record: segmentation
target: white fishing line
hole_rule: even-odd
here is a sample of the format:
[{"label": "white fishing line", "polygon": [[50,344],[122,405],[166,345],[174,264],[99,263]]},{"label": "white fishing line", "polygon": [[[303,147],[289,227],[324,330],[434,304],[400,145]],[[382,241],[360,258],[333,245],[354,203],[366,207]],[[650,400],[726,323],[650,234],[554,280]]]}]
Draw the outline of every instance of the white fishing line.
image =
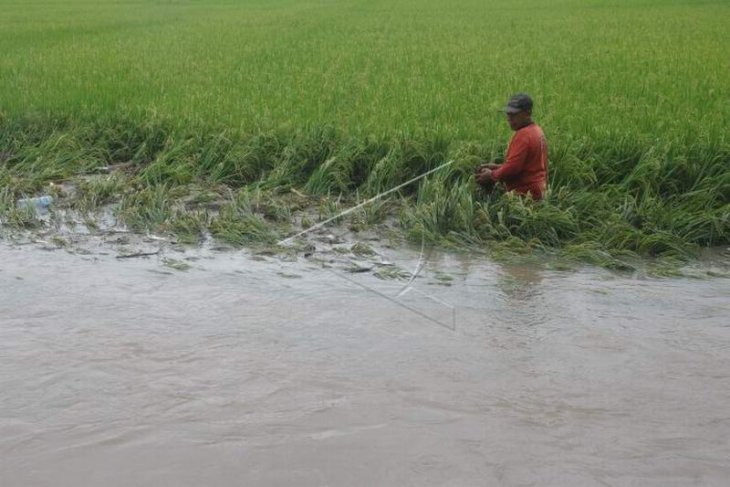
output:
[{"label": "white fishing line", "polygon": [[414,307],[408,305],[391,296],[363,283],[349,277],[342,273],[338,272],[331,268],[325,267],[325,269],[331,272],[335,275],[352,283],[385,299],[418,315],[436,324],[452,331],[455,331],[456,327],[455,314],[455,308],[450,305],[419,291],[423,295],[443,304],[450,308],[452,312],[452,321],[451,325],[443,322],[429,315]]},{"label": "white fishing line", "polygon": [[316,224],[278,242],[277,245],[283,245],[287,244],[296,238],[306,234],[325,225],[330,222],[342,217],[356,210],[406,186],[427,176],[453,163],[455,161],[451,160],[416,177],[395,187],[370,198],[367,200],[334,216]]},{"label": "white fishing line", "polygon": [[415,279],[420,273],[424,266],[424,261],[423,257],[425,245],[425,236],[426,235],[422,234],[421,250],[420,251],[419,256],[415,270],[411,273],[411,277],[409,280],[401,289],[396,295],[395,297],[400,297],[406,294],[409,290],[412,284]]},{"label": "white fishing line", "polygon": [[[456,330],[456,310],[454,306],[426,293],[413,289],[413,282],[425,266],[424,254],[425,244],[425,236],[422,235],[422,244],[416,267],[409,280],[395,296],[391,296],[345,275],[331,268],[323,267],[337,276],[379,296],[428,320],[452,331]],[[293,240],[325,225],[379,199],[452,164],[455,161],[451,160],[443,164],[386,191],[374,196],[363,202],[336,215],[299,232],[278,242],[277,245],[285,245]],[[402,302],[397,299],[412,290],[416,290],[420,294],[450,309],[452,321],[451,326],[417,309]]]}]

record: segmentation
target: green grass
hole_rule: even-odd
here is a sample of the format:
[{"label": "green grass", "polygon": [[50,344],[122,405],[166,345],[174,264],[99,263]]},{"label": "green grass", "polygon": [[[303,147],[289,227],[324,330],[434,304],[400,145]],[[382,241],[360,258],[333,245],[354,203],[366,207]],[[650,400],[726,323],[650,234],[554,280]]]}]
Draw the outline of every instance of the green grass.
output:
[{"label": "green grass", "polygon": [[[726,57],[730,42],[726,33],[730,7],[725,1],[633,0],[531,0],[251,1],[0,1],[0,212],[5,223],[31,227],[37,220],[14,209],[14,199],[47,191],[49,182],[76,182],[79,192],[69,205],[85,212],[115,202],[122,220],[137,231],[168,231],[193,244],[207,232],[232,243],[275,242],[297,218],[317,220],[352,205],[451,159],[451,166],[348,219],[355,230],[396,217],[405,235],[434,242],[530,250],[557,249],[578,259],[618,268],[634,255],[689,257],[697,247],[730,243],[730,87]],[[501,194],[483,195],[473,186],[473,166],[501,155],[511,132],[496,110],[515,91],[529,91],[536,100],[535,116],[547,134],[550,150],[550,195],[540,204]],[[210,212],[210,200],[226,200]],[[306,202],[289,191],[312,196]]]}]

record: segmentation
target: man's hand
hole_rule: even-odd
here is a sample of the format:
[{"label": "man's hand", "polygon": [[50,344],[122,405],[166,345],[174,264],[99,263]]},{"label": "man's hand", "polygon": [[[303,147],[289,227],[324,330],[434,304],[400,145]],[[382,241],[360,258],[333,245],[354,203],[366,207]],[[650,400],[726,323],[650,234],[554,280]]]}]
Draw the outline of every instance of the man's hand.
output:
[{"label": "man's hand", "polygon": [[495,162],[492,162],[488,163],[484,163],[477,167],[476,172],[477,173],[478,173],[483,169],[488,169],[492,170],[496,169],[500,167],[500,164],[494,163]]},{"label": "man's hand", "polygon": [[478,183],[482,185],[488,184],[493,182],[491,178],[492,170],[485,165],[478,168],[475,178]]}]

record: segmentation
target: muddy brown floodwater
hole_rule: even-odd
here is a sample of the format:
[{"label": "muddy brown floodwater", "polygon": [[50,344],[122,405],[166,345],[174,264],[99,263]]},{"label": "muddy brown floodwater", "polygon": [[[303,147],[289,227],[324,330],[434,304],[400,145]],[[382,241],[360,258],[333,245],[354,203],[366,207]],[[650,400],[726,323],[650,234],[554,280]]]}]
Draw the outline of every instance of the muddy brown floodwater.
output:
[{"label": "muddy brown floodwater", "polygon": [[[436,320],[430,320],[358,285],[366,285],[387,296],[397,296],[405,281],[376,279],[371,273],[348,273],[349,281],[302,258],[289,262],[271,257],[254,259],[244,253],[186,253],[178,257],[192,267],[183,271],[164,264],[164,255],[125,259],[103,254],[79,255],[0,243],[0,486],[84,486],[726,486],[730,481],[730,279],[648,279],[590,268],[561,272],[441,254],[431,257],[410,291],[396,300]],[[418,252],[400,251],[388,257],[414,266]]]}]

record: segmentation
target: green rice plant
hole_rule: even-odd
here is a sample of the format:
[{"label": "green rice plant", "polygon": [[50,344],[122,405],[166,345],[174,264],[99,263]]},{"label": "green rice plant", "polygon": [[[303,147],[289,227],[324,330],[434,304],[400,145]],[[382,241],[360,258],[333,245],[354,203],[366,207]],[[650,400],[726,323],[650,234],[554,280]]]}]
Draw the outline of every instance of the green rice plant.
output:
[{"label": "green rice plant", "polygon": [[135,167],[143,166],[155,160],[160,152],[162,152],[169,143],[169,135],[173,130],[169,123],[155,116],[148,116],[138,119],[108,115],[93,119],[89,122],[79,121],[78,124],[88,123],[93,129],[86,140],[87,145],[104,147],[107,159],[110,164],[121,163],[130,163]]},{"label": "green rice plant", "polygon": [[[359,208],[351,214],[350,218],[349,229],[356,231],[360,231],[378,224],[384,223],[389,216],[397,212],[399,206],[399,202],[390,198],[378,199],[370,203]],[[353,204],[355,205],[362,204],[358,195]]]},{"label": "green rice plant", "polygon": [[375,251],[372,247],[367,244],[361,242],[357,242],[350,247],[350,252],[355,255],[359,257],[370,257],[376,255]]},{"label": "green rice plant", "polygon": [[489,257],[502,262],[520,263],[537,262],[538,258],[535,254],[535,241],[528,241],[515,237],[508,237],[502,240],[489,242],[488,249]]},{"label": "green rice plant", "polygon": [[526,240],[537,239],[545,246],[559,246],[562,241],[570,241],[578,232],[578,227],[573,208],[561,208],[551,204],[547,201],[535,202],[528,198],[516,197],[510,193],[496,200],[491,200],[486,206],[486,210],[493,215],[491,219],[496,222],[500,229],[508,231],[510,236],[514,236]]},{"label": "green rice plant", "polygon": [[18,208],[16,204],[15,195],[6,188],[0,189],[0,228],[5,227],[17,229],[30,229],[42,227],[42,223],[37,217],[35,209],[31,207],[26,207]]},{"label": "green rice plant", "polygon": [[[225,190],[226,205],[230,205],[232,202],[270,221],[281,224],[289,222],[293,219],[293,212],[302,208],[301,202],[294,198],[289,194],[280,195],[271,190],[265,189],[258,185],[250,185],[236,191],[229,188]],[[221,192],[216,193],[217,198],[221,198]]]},{"label": "green rice plant", "polygon": [[89,178],[81,179],[76,186],[72,201],[70,203],[73,208],[82,212],[90,212],[98,209],[119,199],[124,192],[129,182],[127,178],[118,174],[110,174],[112,175],[97,176]]},{"label": "green rice plant", "polygon": [[175,210],[166,222],[166,227],[177,239],[181,243],[191,245],[199,244],[203,238],[207,230],[210,221],[210,217],[207,211],[187,211]]},{"label": "green rice plant", "polygon": [[473,175],[476,167],[488,162],[503,162],[505,146],[498,144],[496,140],[490,143],[483,142],[479,143],[471,141],[461,143],[456,145],[449,151],[448,158],[454,161],[450,169],[457,175],[463,177],[468,177]]},{"label": "green rice plant", "polygon": [[2,164],[0,171],[0,178],[17,194],[39,190],[50,182],[68,179],[79,174],[85,174],[96,169],[104,164],[102,155],[97,147],[84,146],[80,140],[73,133],[59,132],[51,132],[46,139],[32,142],[28,141],[19,142],[12,157],[7,158]]},{"label": "green rice plant", "polygon": [[367,179],[376,163],[386,157],[389,151],[389,144],[385,141],[373,137],[369,137],[364,140],[352,140],[344,142],[342,146],[337,149],[333,156],[318,167],[308,180],[303,189],[311,194],[319,195],[338,194],[348,193],[357,190]]},{"label": "green rice plant", "polygon": [[254,135],[249,138],[237,138],[229,140],[227,134],[212,135],[213,144],[206,140],[202,146],[202,153],[197,165],[198,174],[215,182],[226,184],[232,187],[240,187],[263,180],[271,170],[282,151],[281,139],[274,134],[263,133]]},{"label": "green rice plant", "polygon": [[257,214],[269,221],[280,224],[289,223],[292,219],[292,206],[284,201],[280,197],[276,197],[272,192],[263,190],[259,187],[252,187],[254,188],[241,190],[237,198],[239,203],[244,205]]},{"label": "green rice plant", "polygon": [[334,219],[326,224],[326,226],[333,226],[338,224],[344,220],[345,216],[337,218],[342,212],[342,211],[348,209],[343,204],[342,198],[326,198],[316,207],[317,215],[317,222],[320,223],[332,219]]},{"label": "green rice plant", "polygon": [[476,206],[473,196],[471,183],[467,180],[462,180],[452,185],[448,167],[441,172],[435,173],[420,184],[416,202],[410,207],[406,207],[401,214],[401,222],[404,227],[419,226],[425,234],[431,236],[430,241],[437,235],[446,235],[452,232],[460,234],[470,235],[473,231],[473,224],[476,214]]},{"label": "green rice plant", "polygon": [[[432,139],[412,139],[402,136],[393,142],[388,153],[374,164],[371,171],[361,189],[364,194],[375,195],[386,191],[446,162],[449,149],[449,141],[442,137],[436,136]],[[399,192],[404,195],[414,194],[418,187],[415,183],[404,188]]]},{"label": "green rice plant", "polygon": [[589,190],[594,188],[598,182],[598,177],[595,169],[597,162],[592,159],[596,156],[590,156],[590,158],[580,158],[577,154],[569,152],[564,154],[555,154],[553,150],[551,153],[551,159],[549,181],[550,186],[554,188],[563,187],[567,187],[584,190]]},{"label": "green rice plant", "polygon": [[160,230],[166,227],[174,213],[175,202],[183,194],[180,190],[162,185],[156,185],[143,188],[137,191],[133,191],[124,195],[117,213],[120,220],[132,230],[143,232]]},{"label": "green rice plant", "polygon": [[631,255],[624,252],[622,258],[617,257],[607,250],[598,242],[586,242],[584,243],[567,245],[561,254],[563,258],[571,259],[578,262],[586,263],[620,271],[635,271],[636,267],[631,261]]},{"label": "green rice plant", "polygon": [[284,146],[276,161],[274,166],[266,181],[267,187],[278,186],[302,186],[313,172],[331,157],[335,148],[338,144],[336,132],[333,128],[325,126],[320,128],[304,131],[298,131],[294,133]]},{"label": "green rice plant", "polygon": [[282,236],[274,228],[254,212],[249,200],[249,195],[244,192],[237,198],[233,199],[221,209],[218,215],[212,219],[209,226],[211,234],[216,238],[231,244],[238,246],[260,244],[273,244]]},{"label": "green rice plant", "polygon": [[150,185],[158,184],[169,185],[183,185],[193,183],[195,168],[194,148],[195,139],[189,138],[178,139],[171,137],[166,140],[165,146],[156,154],[155,159],[143,168],[138,177],[144,183]]},{"label": "green rice plant", "polygon": [[33,194],[45,187],[44,181],[38,179],[33,177],[19,177],[11,170],[0,167],[0,187],[7,192],[8,198],[19,198],[24,195]]}]

